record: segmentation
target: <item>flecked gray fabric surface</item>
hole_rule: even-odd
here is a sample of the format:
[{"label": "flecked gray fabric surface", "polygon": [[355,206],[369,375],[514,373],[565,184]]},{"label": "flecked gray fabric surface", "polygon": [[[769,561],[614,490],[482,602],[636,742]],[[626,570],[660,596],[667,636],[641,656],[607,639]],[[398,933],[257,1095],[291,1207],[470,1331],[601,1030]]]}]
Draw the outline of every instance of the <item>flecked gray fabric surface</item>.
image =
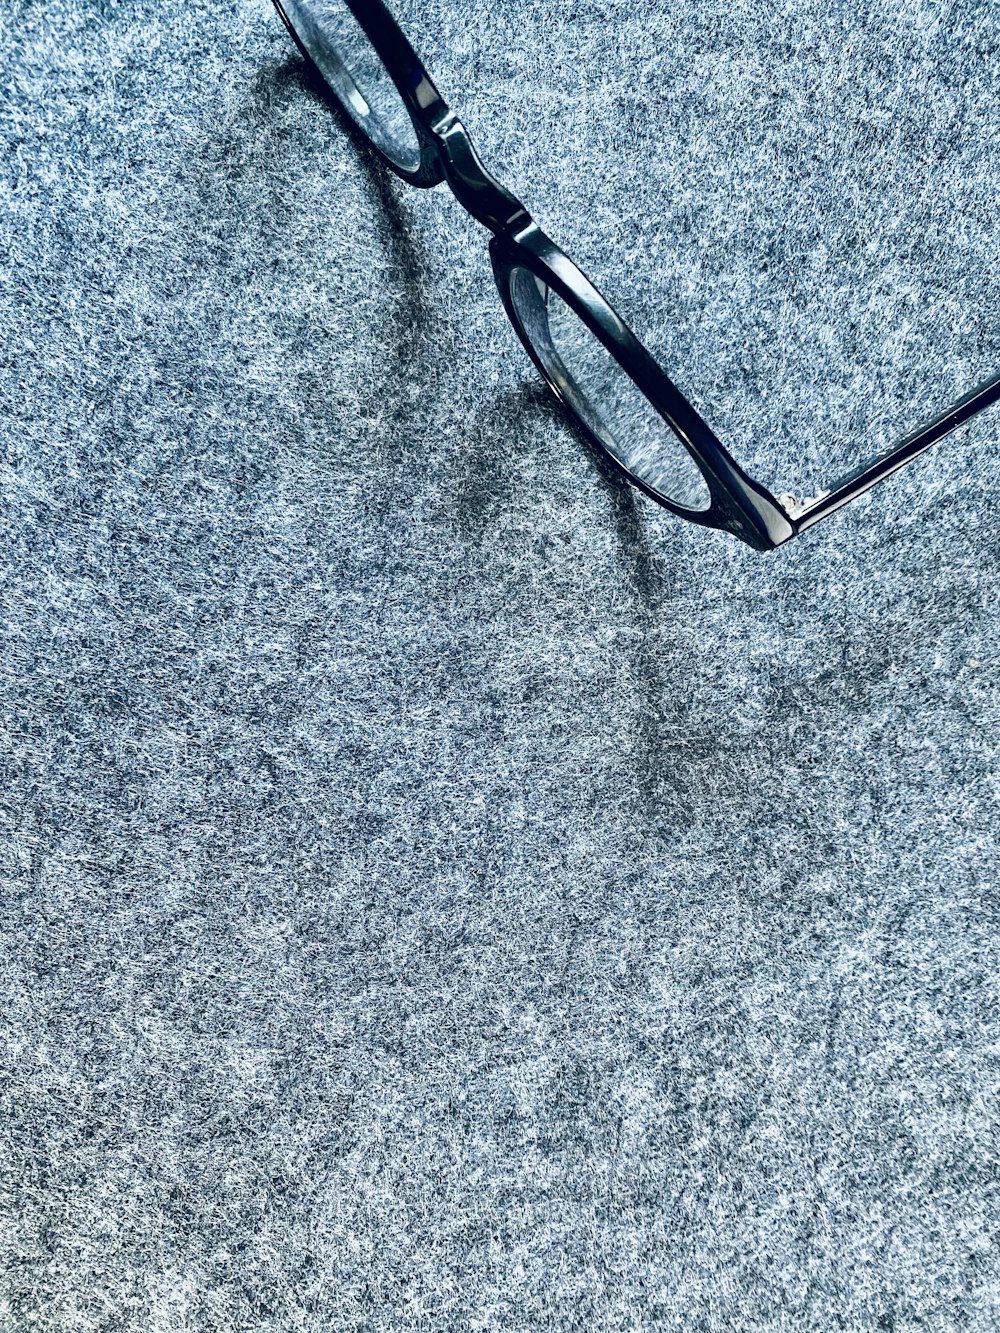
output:
[{"label": "flecked gray fabric surface", "polygon": [[[0,1158],[0,1328],[7,1330],[995,1330],[1000,1316],[998,1149],[998,417],[987,416],[806,537],[768,558],[664,514],[607,474],[548,403],[499,307],[481,233],[444,191],[412,192],[380,171],[324,103],[265,0],[12,0],[0,15],[2,406],[3,843]],[[399,11],[486,158],[619,306],[740,457],[777,489],[814,489],[874,444],[887,443],[999,366],[997,5],[887,0],[865,9],[820,3],[437,0]]]}]

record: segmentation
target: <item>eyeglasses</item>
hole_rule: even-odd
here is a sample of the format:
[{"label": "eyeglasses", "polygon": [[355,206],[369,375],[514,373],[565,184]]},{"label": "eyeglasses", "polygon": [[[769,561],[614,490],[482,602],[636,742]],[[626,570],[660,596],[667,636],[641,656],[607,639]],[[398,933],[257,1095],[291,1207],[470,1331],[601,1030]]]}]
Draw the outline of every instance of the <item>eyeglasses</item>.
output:
[{"label": "eyeglasses", "polygon": [[485,169],[463,125],[443,100],[406,37],[381,0],[273,0],[296,44],[388,167],[412,186],[431,187],[446,181],[459,203],[492,234],[489,249],[495,278],[506,313],[540,374],[589,439],[635,486],[669,510],[693,522],[727,531],[759,550],[773,549],[836,511],[1000,399],[1000,374],[986,381],[898,443],[809,500],[775,496],[745,473],[647,350],[577,266],[535,223],[523,205]]}]

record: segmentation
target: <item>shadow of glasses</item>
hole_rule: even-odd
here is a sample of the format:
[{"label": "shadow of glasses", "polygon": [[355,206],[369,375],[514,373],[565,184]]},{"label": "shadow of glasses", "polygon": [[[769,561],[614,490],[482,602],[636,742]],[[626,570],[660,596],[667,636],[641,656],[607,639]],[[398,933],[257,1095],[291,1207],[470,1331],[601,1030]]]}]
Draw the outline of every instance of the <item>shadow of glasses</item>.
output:
[{"label": "shadow of glasses", "polygon": [[[517,505],[517,486],[504,444],[522,413],[543,414],[553,429],[585,450],[596,471],[597,484],[608,499],[607,515],[621,559],[621,581],[626,589],[627,623],[616,624],[629,661],[624,676],[631,684],[633,718],[631,756],[634,814],[640,826],[659,816],[665,801],[675,806],[682,796],[679,792],[665,793],[664,719],[669,710],[656,642],[664,628],[663,612],[671,597],[670,582],[648,541],[642,509],[646,503],[607,460],[592,448],[563,413],[525,359],[525,381],[515,389],[502,391],[492,409],[478,415],[472,427],[471,447],[462,452],[464,472],[450,513],[467,545],[483,540],[500,505]],[[426,346],[451,344],[454,331],[443,328],[428,297],[428,285],[434,278],[399,192],[407,188],[395,180],[371,151],[318,74],[299,57],[292,56],[270,74],[271,81],[297,86],[332,111],[346,136],[377,215],[375,221],[384,238],[400,283],[385,294],[388,324],[385,354],[385,378],[392,397],[386,408],[400,436],[411,426],[412,403],[406,391],[417,380],[428,384]],[[493,286],[484,236],[483,253],[484,276]],[[497,314],[507,323],[497,294]],[[512,346],[520,347],[511,328]],[[394,498],[386,496],[387,510]]]}]

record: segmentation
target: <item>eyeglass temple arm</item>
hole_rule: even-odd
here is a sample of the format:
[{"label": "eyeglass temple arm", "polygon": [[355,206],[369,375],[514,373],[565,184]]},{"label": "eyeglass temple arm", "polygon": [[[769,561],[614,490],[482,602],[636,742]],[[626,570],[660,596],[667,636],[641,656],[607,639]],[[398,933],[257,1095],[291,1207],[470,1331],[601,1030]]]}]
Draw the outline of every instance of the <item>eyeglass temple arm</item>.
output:
[{"label": "eyeglass temple arm", "polygon": [[797,506],[785,506],[797,532],[804,531],[836,511],[851,500],[864,493],[951,432],[1000,400],[1000,372],[961,398],[942,413],[907,436],[892,450],[837,481],[828,493],[814,501]]}]

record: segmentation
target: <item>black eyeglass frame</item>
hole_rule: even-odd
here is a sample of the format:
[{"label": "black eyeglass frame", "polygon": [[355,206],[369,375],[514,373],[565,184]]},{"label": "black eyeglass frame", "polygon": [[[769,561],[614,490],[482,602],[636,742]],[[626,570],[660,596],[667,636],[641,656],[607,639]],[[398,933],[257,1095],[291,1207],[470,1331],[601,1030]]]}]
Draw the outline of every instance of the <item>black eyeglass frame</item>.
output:
[{"label": "black eyeglass frame", "polygon": [[[776,496],[744,472],[664,370],[577,265],[536,224],[523,204],[485,168],[460,120],[445,102],[409,41],[382,0],[344,0],[384,66],[408,111],[419,146],[419,162],[412,170],[392,159],[362,126],[358,118],[316,64],[280,0],[272,0],[303,57],[314,68],[368,144],[390,170],[409,184],[424,189],[446,182],[461,206],[492,234],[489,249],[494,275],[506,313],[540,374],[589,441],[638,489],[681,518],[729,532],[759,551],[772,550],[843,507],[1000,399],[1000,372],[873,459],[832,484],[829,490],[807,502]],[[572,309],[639,388],[698,464],[712,498],[704,510],[685,508],[651,487],[624,465],[574,407],[556,369],[545,364],[523,324],[512,293],[513,273],[523,267],[551,288]]]}]

